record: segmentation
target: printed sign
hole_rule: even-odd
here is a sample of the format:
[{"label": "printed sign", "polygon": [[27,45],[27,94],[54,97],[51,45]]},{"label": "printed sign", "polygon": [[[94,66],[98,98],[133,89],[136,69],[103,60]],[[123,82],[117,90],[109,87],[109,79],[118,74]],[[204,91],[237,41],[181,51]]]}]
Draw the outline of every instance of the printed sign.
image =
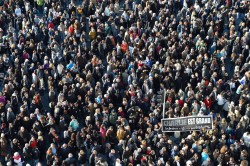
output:
[{"label": "printed sign", "polygon": [[165,132],[173,132],[178,131],[182,132],[187,131],[197,131],[202,129],[203,128],[207,129],[209,130],[213,128],[213,120],[212,115],[209,115],[205,116],[193,116],[174,118],[162,119],[162,131]]}]

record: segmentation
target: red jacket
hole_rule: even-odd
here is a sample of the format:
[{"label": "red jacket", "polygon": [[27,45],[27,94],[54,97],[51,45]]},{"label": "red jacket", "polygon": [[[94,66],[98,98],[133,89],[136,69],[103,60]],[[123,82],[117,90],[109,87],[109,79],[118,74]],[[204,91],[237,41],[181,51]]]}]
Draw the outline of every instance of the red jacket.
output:
[{"label": "red jacket", "polygon": [[180,99],[179,102],[178,100],[180,107],[181,105],[181,109],[184,105],[184,101]]},{"label": "red jacket", "polygon": [[54,25],[53,22],[49,22],[51,23],[48,23],[48,28],[50,28],[54,29]]},{"label": "red jacket", "polygon": [[204,99],[204,103],[205,103],[207,109],[211,109],[210,108],[212,104],[212,99],[210,98],[208,99]]},{"label": "red jacket", "polygon": [[32,148],[32,149],[37,147],[37,141],[35,140],[36,141],[31,141],[30,144],[30,148]]}]

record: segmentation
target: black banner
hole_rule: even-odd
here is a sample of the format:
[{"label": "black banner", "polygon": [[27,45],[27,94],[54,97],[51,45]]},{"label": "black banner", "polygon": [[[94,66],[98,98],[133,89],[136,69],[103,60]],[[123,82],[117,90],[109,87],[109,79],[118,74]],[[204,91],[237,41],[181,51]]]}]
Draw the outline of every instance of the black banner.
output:
[{"label": "black banner", "polygon": [[203,128],[208,129],[208,130],[213,128],[213,120],[212,115],[209,115],[205,116],[193,116],[174,118],[162,119],[162,131],[165,132],[173,132],[178,131],[182,132],[187,131],[197,131],[202,129]]}]

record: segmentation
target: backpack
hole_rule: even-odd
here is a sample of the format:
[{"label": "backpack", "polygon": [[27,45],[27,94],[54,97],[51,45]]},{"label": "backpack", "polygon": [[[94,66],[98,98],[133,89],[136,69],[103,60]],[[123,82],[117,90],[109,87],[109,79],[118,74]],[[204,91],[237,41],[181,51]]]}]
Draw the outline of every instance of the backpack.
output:
[{"label": "backpack", "polygon": [[39,159],[40,153],[39,155],[39,151],[40,150],[36,149],[34,151],[33,149],[32,158],[35,159]]},{"label": "backpack", "polygon": [[109,117],[109,122],[114,125],[117,119],[117,114],[115,113],[111,113]]}]

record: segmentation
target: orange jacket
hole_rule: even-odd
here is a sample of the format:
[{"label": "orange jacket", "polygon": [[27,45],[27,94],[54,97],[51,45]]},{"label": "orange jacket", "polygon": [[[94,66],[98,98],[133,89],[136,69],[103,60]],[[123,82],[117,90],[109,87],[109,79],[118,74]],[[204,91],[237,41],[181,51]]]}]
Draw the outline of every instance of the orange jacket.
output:
[{"label": "orange jacket", "polygon": [[69,25],[68,32],[72,35],[74,32],[74,28],[72,24],[70,27]]}]

